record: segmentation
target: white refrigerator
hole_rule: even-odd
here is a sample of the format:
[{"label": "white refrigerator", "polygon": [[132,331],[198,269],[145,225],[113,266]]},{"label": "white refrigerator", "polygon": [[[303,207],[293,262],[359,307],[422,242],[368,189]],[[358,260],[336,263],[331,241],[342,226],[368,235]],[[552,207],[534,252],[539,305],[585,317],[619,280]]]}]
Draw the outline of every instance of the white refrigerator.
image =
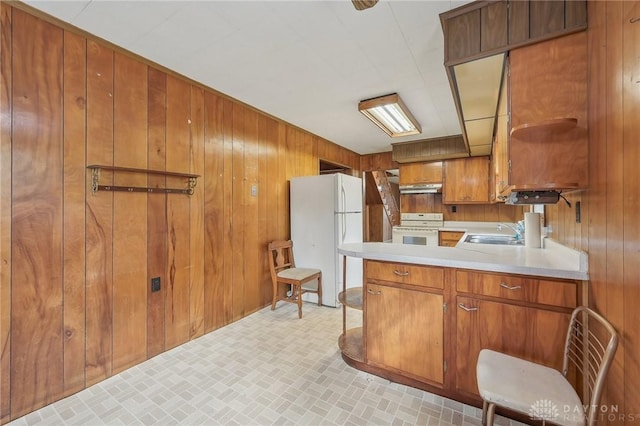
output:
[{"label": "white refrigerator", "polygon": [[[290,179],[290,212],[291,232],[296,266],[320,268],[322,272],[323,305],[335,307],[339,307],[338,294],[343,289],[343,258],[337,252],[337,247],[342,243],[363,242],[362,191],[362,179],[344,174],[299,177]],[[362,259],[350,257],[347,260],[347,287],[362,287]],[[317,303],[317,294],[308,293],[303,296],[303,300]]]}]

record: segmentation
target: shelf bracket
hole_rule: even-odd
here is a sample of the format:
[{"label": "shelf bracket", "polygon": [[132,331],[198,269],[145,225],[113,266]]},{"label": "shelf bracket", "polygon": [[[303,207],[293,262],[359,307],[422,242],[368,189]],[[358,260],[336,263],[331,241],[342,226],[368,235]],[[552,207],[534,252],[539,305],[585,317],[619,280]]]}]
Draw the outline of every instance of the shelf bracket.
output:
[{"label": "shelf bracket", "polygon": [[101,168],[92,168],[91,171],[91,175],[92,179],[91,184],[91,192],[95,194],[99,189],[100,172]]}]

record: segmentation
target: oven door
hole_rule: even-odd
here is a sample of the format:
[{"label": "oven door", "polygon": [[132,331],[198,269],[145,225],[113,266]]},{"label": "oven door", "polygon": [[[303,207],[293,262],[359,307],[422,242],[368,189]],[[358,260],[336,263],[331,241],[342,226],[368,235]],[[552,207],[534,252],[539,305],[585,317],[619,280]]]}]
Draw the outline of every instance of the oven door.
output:
[{"label": "oven door", "polygon": [[438,229],[423,229],[409,228],[395,227],[392,231],[392,242],[395,243],[431,246],[438,246]]}]

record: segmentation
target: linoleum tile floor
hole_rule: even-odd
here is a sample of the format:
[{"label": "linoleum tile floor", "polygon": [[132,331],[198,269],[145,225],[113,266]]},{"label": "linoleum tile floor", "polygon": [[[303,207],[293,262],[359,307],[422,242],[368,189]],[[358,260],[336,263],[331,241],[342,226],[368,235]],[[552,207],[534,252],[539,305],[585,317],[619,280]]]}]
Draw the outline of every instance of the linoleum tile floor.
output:
[{"label": "linoleum tile floor", "polygon": [[[305,303],[303,307],[303,319],[297,319],[297,306],[280,302],[274,312],[268,307],[236,322],[159,355],[82,391],[11,422],[11,426],[35,425],[481,425],[481,410],[433,394],[395,383],[350,367],[341,358],[337,342],[342,330],[342,310]],[[348,328],[361,325],[361,311],[347,309]],[[495,424],[512,426],[519,423],[500,417]]]}]

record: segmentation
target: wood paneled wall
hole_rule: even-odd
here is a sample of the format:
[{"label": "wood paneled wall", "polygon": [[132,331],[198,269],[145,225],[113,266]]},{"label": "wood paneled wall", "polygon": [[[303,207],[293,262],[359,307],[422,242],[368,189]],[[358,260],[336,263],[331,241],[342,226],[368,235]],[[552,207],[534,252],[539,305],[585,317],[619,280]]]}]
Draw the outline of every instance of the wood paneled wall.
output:
[{"label": "wood paneled wall", "polygon": [[[637,422],[640,417],[640,311],[637,306],[640,299],[640,223],[638,216],[640,205],[640,146],[637,141],[640,130],[640,13],[640,1],[590,1],[588,34],[589,46],[589,119],[590,185],[587,190],[567,195],[572,204],[571,208],[561,201],[557,205],[547,208],[547,220],[553,231],[552,237],[589,253],[589,285],[590,305],[610,320],[619,333],[620,345],[609,374],[602,404],[611,412],[612,406],[617,407],[618,413],[602,416],[603,423],[618,424]],[[576,223],[575,204],[581,202],[581,221]]]},{"label": "wood paneled wall", "polygon": [[442,199],[442,194],[406,194],[400,196],[400,208],[402,212],[442,212],[445,221],[472,221],[477,222],[481,221],[514,223],[524,218],[524,210],[523,206],[519,206],[507,205],[503,203],[467,205],[463,204],[449,205],[443,204]]},{"label": "wood paneled wall", "polygon": [[[91,385],[162,352],[251,314],[271,302],[271,285],[266,254],[267,241],[289,237],[289,177],[319,174],[319,159],[345,165],[359,174],[359,155],[299,129],[54,20],[33,16],[27,7],[0,4],[0,133],[0,345],[0,423],[11,420]],[[193,195],[91,191],[90,164],[183,172],[201,175]],[[157,187],[185,185],[174,178],[156,175],[103,172],[100,183]],[[161,291],[151,293],[150,278],[161,278]],[[257,196],[251,196],[252,185],[258,189]]]}]

